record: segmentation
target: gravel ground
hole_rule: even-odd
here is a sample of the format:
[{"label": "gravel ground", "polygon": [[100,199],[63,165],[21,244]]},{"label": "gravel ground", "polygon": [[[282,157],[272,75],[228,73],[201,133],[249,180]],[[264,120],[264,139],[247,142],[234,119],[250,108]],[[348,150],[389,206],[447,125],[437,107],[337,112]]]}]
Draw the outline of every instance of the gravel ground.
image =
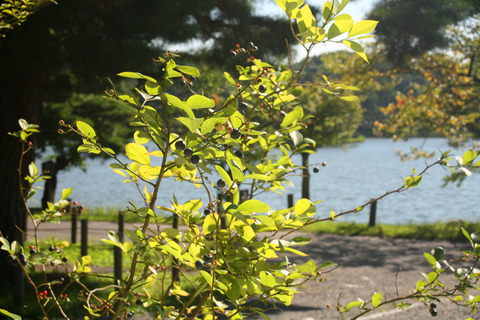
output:
[{"label": "gravel ground", "polygon": [[[272,320],[308,320],[341,319],[340,315],[333,309],[327,307],[327,305],[335,306],[340,296],[340,301],[343,305],[358,298],[369,300],[374,292],[380,292],[384,298],[392,297],[405,295],[414,288],[417,281],[422,279],[421,272],[430,273],[431,268],[423,256],[423,252],[429,252],[432,248],[440,246],[446,250],[445,259],[462,256],[461,251],[469,248],[467,243],[454,243],[443,241],[427,241],[370,237],[302,233],[296,233],[295,236],[312,237],[312,243],[300,249],[309,255],[308,257],[292,257],[297,264],[312,259],[318,265],[326,261],[335,262],[340,266],[332,272],[324,273],[325,282],[308,282],[299,294],[295,295],[291,306],[267,312]],[[413,305],[404,310],[386,309],[381,312],[373,312],[362,316],[362,320],[381,319],[407,320],[432,318],[426,306],[419,302],[411,301]],[[459,307],[443,299],[437,308],[438,316],[432,319],[451,320],[472,318],[480,320],[480,314],[472,314],[469,309]],[[70,222],[45,225],[41,230],[40,238],[48,238],[54,233],[57,239],[70,239]],[[116,223],[100,222],[89,222],[89,239],[106,238],[107,230],[117,230]],[[346,313],[344,319],[351,319],[356,313]],[[444,283],[452,283],[454,277],[443,279]],[[250,317],[251,320],[262,319],[259,317]],[[78,230],[78,242],[80,237],[80,224]]]}]

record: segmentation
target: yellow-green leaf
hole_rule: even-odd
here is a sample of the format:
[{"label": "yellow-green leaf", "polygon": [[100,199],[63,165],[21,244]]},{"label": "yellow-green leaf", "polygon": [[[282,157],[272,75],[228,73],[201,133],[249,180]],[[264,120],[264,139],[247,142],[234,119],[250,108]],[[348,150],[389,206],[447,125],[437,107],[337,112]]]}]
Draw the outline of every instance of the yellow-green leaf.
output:
[{"label": "yellow-green leaf", "polygon": [[302,199],[298,200],[295,205],[295,215],[296,217],[300,216],[305,215],[309,217],[315,215],[316,211],[315,205],[314,207],[312,203],[309,199],[302,198],[304,199]]},{"label": "yellow-green leaf", "polygon": [[241,212],[260,213],[264,213],[269,211],[270,210],[270,206],[259,200],[255,199],[251,199],[244,202],[238,206],[237,210]]},{"label": "yellow-green leaf", "polygon": [[364,50],[362,46],[358,43],[354,41],[346,40],[342,41],[342,43],[351,49],[358,55],[367,62],[369,62]]},{"label": "yellow-green leaf", "polygon": [[77,128],[81,131],[83,135],[84,135],[88,138],[92,139],[96,139],[96,134],[94,129],[88,124],[82,121],[76,121]]},{"label": "yellow-green leaf", "polygon": [[359,35],[363,35],[371,33],[376,27],[378,23],[378,21],[370,20],[363,20],[354,24],[348,35],[350,37],[354,37]]},{"label": "yellow-green leaf", "polygon": [[130,143],[125,146],[126,154],[126,156],[131,160],[135,162],[137,162],[141,164],[145,164],[149,165],[150,163],[150,158],[148,154],[148,150],[142,145],[137,143]]},{"label": "yellow-green leaf", "polygon": [[123,72],[116,75],[127,78],[138,79],[142,79],[147,80],[154,83],[157,83],[157,80],[153,78],[142,74],[137,72]]},{"label": "yellow-green leaf", "polygon": [[372,303],[374,308],[376,308],[381,304],[383,297],[380,292],[377,292],[373,294],[372,299]]},{"label": "yellow-green leaf", "polygon": [[215,106],[215,104],[214,100],[213,100],[201,95],[193,95],[188,98],[188,99],[186,103],[191,109],[198,109],[211,108]]}]

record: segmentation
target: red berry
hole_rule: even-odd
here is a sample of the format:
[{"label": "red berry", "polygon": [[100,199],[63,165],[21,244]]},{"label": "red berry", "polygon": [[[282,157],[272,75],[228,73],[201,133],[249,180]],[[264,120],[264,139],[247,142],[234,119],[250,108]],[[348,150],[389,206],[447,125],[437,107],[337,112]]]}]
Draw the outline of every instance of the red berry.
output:
[{"label": "red berry", "polygon": [[325,162],[323,162],[322,165],[324,167],[328,164]]},{"label": "red berry", "polygon": [[77,201],[74,201],[72,202],[73,206],[77,206],[78,205]]}]

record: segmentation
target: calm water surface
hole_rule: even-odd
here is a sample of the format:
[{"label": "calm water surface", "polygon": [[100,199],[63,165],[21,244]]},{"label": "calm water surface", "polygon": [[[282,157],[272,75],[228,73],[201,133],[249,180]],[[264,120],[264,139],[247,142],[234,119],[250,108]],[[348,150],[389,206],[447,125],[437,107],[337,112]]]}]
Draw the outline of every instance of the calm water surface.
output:
[{"label": "calm water surface", "polygon": [[[311,201],[324,200],[317,207],[317,217],[328,217],[331,209],[338,213],[355,208],[369,200],[403,185],[403,178],[411,174],[413,167],[422,172],[427,163],[434,162],[438,156],[433,159],[402,162],[396,153],[397,149],[408,153],[411,147],[422,147],[429,151],[446,151],[450,149],[443,139],[412,139],[406,142],[394,142],[390,139],[368,139],[363,143],[349,145],[348,149],[334,148],[323,148],[310,156],[310,164],[327,162],[327,167],[321,167],[319,172],[311,175]],[[458,219],[467,220],[480,220],[480,174],[475,174],[467,179],[460,188],[451,184],[444,187],[442,179],[449,171],[436,166],[424,176],[420,185],[401,194],[394,194],[380,201],[377,205],[377,222],[391,224],[432,222]],[[108,167],[109,162],[92,159],[88,163],[87,173],[75,168],[59,173],[58,198],[63,188],[73,187],[72,199],[89,207],[111,207],[122,208],[130,201],[136,204],[141,204],[141,199],[132,183],[122,183],[123,177],[113,172]],[[206,203],[207,198],[202,189],[197,189],[186,183],[177,183],[168,178],[162,186],[158,205],[169,206],[174,194],[180,202],[200,198]],[[267,203],[274,209],[280,209],[287,206],[287,193],[293,194],[295,201],[301,197],[300,180],[298,176],[291,179],[296,187],[287,187],[284,196],[275,193],[259,195],[259,199]],[[356,214],[339,218],[345,221],[367,222],[369,217],[369,207]],[[300,157],[295,157],[294,161],[300,164]],[[457,155],[461,152],[453,150]]]}]

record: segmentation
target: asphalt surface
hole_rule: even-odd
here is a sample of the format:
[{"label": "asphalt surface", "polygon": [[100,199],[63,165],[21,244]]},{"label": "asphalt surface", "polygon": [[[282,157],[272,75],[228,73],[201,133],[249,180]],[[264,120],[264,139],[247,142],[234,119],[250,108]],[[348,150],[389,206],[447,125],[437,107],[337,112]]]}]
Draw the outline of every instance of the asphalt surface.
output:
[{"label": "asphalt surface", "polygon": [[[417,281],[422,279],[422,272],[427,273],[431,271],[431,267],[423,256],[423,252],[430,252],[432,248],[440,246],[445,249],[445,259],[462,256],[462,250],[469,250],[468,243],[455,243],[443,241],[431,241],[320,234],[297,232],[295,236],[312,237],[311,243],[299,249],[307,253],[308,257],[291,256],[291,262],[300,263],[313,259],[317,265],[327,261],[335,262],[340,266],[331,272],[324,272],[325,282],[310,282],[304,285],[301,293],[295,295],[291,306],[287,307],[276,305],[282,309],[265,312],[274,320],[300,320],[341,319],[340,315],[330,306],[336,306],[338,301],[344,306],[349,302],[358,299],[369,300],[374,292],[380,292],[384,299],[407,295],[414,288]],[[473,314],[469,309],[458,306],[443,298],[437,308],[438,314],[434,319],[430,314],[427,306],[415,301],[407,301],[413,304],[404,310],[399,310],[387,307],[382,312],[374,311],[360,318],[365,320],[380,319],[408,320],[419,319],[432,319],[451,320],[472,318],[480,320],[480,314]],[[44,224],[38,237],[43,240],[54,235],[56,239],[69,241],[71,237],[71,222],[63,222],[59,224]],[[106,238],[109,230],[118,231],[117,223],[89,221],[89,241],[96,241],[101,238]],[[446,285],[454,283],[455,277],[447,276],[442,280]],[[345,320],[356,316],[355,311],[344,314]],[[80,242],[80,224],[79,222],[77,238]],[[262,319],[255,315],[251,320]],[[134,228],[127,224],[125,228]]]}]

